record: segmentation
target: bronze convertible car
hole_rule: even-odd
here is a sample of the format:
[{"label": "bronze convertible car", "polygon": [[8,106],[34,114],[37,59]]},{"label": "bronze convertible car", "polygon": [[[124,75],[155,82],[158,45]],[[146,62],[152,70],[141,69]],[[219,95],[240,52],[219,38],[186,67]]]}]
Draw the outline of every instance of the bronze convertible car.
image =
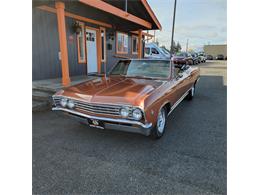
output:
[{"label": "bronze convertible car", "polygon": [[57,92],[53,97],[54,104],[52,110],[57,111],[62,111],[77,119],[81,122],[100,129],[111,129],[139,133],[146,135],[150,135],[155,138],[159,138],[164,135],[167,117],[185,97],[190,100],[193,98],[196,84],[199,78],[199,69],[185,65],[178,66],[173,64],[168,60],[157,60],[133,59],[131,60],[121,60],[115,65],[107,76],[95,77],[85,82],[65,88]]}]

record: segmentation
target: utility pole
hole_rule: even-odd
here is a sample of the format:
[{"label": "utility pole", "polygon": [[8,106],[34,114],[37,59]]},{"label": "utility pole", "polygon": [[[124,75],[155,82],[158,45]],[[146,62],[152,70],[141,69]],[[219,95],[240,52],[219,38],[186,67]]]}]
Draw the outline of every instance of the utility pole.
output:
[{"label": "utility pole", "polygon": [[127,0],[125,0],[125,12],[128,12],[128,8],[127,5],[128,7],[127,3],[128,4]]},{"label": "utility pole", "polygon": [[173,21],[172,30],[171,45],[170,52],[172,58],[173,51],[173,47],[174,35],[175,26],[175,22],[176,8],[177,0],[175,0],[174,2],[174,6]]},{"label": "utility pole", "polygon": [[187,39],[186,46],[186,52],[188,52],[188,49],[189,39]]}]

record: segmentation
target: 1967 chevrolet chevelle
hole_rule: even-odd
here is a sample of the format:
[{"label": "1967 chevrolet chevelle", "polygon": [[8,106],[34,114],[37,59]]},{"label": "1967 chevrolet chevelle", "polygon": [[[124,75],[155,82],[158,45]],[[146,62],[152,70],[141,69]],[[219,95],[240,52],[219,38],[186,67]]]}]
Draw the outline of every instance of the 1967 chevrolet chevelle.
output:
[{"label": "1967 chevrolet chevelle", "polygon": [[185,65],[175,65],[168,60],[157,60],[133,59],[131,60],[121,60],[115,65],[107,76],[95,77],[85,82],[65,88],[57,92],[53,97],[54,104],[52,110],[57,111],[62,111],[84,123],[92,127],[103,129],[111,129],[139,133],[146,135],[150,135],[155,138],[159,138],[164,134],[165,130],[167,117],[185,97],[189,100],[193,98],[196,84],[199,78],[199,69]]}]

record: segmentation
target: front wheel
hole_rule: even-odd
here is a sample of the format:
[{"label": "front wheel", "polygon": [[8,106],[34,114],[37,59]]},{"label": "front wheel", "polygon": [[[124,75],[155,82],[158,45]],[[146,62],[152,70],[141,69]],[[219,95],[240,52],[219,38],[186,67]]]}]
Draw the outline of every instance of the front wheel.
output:
[{"label": "front wheel", "polygon": [[192,100],[194,96],[195,92],[195,83],[189,91],[187,96],[187,100]]},{"label": "front wheel", "polygon": [[165,108],[163,106],[159,112],[157,119],[156,125],[155,126],[152,131],[151,136],[152,138],[157,139],[161,138],[163,135],[165,131],[166,122],[167,116],[167,112]]}]

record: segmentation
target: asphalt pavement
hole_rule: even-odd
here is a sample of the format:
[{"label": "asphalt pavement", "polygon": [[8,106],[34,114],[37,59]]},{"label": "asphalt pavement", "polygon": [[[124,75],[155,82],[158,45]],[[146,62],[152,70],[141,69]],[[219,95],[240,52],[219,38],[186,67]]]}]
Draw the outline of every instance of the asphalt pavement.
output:
[{"label": "asphalt pavement", "polygon": [[141,135],[110,130],[102,130],[90,128],[62,115],[50,111],[33,113],[33,194],[134,194],[226,194],[227,190],[226,175],[227,136],[226,127],[226,87],[221,76],[202,76],[197,86],[195,96],[192,101],[183,101],[169,117],[165,135],[160,139],[156,141]]}]

